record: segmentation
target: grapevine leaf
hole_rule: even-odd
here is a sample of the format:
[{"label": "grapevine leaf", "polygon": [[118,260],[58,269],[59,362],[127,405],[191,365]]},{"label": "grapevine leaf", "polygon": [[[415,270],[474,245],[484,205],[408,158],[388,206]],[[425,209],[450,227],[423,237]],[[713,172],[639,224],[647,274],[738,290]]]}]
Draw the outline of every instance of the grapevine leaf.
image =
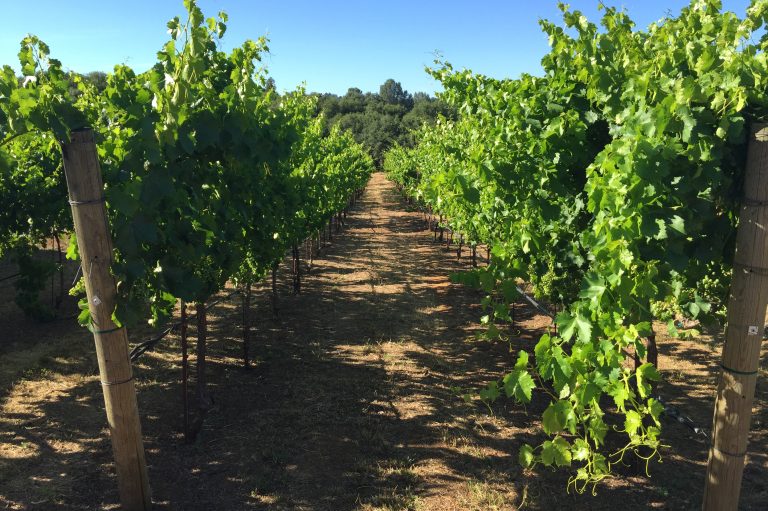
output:
[{"label": "grapevine leaf", "polygon": [[567,426],[571,427],[575,418],[575,416],[572,404],[566,400],[558,400],[548,406],[543,415],[543,427],[546,433],[551,434],[557,433],[563,430]]},{"label": "grapevine leaf", "polygon": [[527,352],[522,349],[518,354],[517,360],[515,364],[515,369],[522,370],[527,368],[529,363],[529,356]]},{"label": "grapevine leaf", "polygon": [[534,380],[526,370],[520,369],[516,369],[505,376],[503,380],[505,392],[508,397],[513,397],[517,400],[523,402],[530,402],[532,394],[532,390],[536,387]]},{"label": "grapevine leaf", "polygon": [[601,416],[595,415],[590,418],[588,425],[587,431],[592,440],[597,444],[600,445],[604,442],[605,437],[608,431],[608,427],[603,420]]},{"label": "grapevine leaf", "polygon": [[581,298],[589,299],[593,307],[596,306],[606,289],[605,281],[597,274],[590,272],[584,278],[579,296]]},{"label": "grapevine leaf", "polygon": [[489,403],[496,401],[500,397],[500,393],[498,383],[495,381],[489,383],[485,389],[480,390],[479,395],[482,401]]},{"label": "grapevine leaf", "polygon": [[528,468],[532,466],[534,462],[535,458],[534,452],[532,447],[528,444],[523,444],[519,451],[518,459],[521,466]]},{"label": "grapevine leaf", "polygon": [[625,417],[625,431],[631,438],[636,436],[638,434],[638,430],[642,427],[642,419],[640,415],[637,411],[633,410],[627,410]]},{"label": "grapevine leaf", "polygon": [[572,456],[569,444],[564,438],[557,436],[553,441],[545,441],[542,445],[542,449],[541,458],[544,465],[548,466],[555,465],[559,467],[568,466],[571,464]]},{"label": "grapevine leaf", "polygon": [[78,260],[79,256],[77,241],[76,234],[72,232],[69,239],[69,243],[66,250],[66,259],[74,261]]},{"label": "grapevine leaf", "polygon": [[668,334],[670,337],[674,338],[678,337],[679,333],[677,328],[673,319],[670,319],[667,324],[667,328]]},{"label": "grapevine leaf", "polygon": [[587,441],[581,438],[579,438],[574,441],[572,448],[573,459],[579,461],[583,461],[588,459],[591,451],[590,447]]},{"label": "grapevine leaf", "polygon": [[674,215],[671,220],[669,226],[674,230],[681,234],[686,235],[685,224],[683,218],[677,215]]},{"label": "grapevine leaf", "polygon": [[656,382],[660,380],[660,376],[655,366],[650,363],[645,363],[636,369],[636,379],[638,392],[641,398],[647,398],[651,390],[651,385],[647,382],[651,381]]},{"label": "grapevine leaf", "polygon": [[82,326],[86,326],[91,324],[91,316],[89,308],[87,298],[83,298],[78,301],[78,308],[81,310],[77,318],[78,323]]},{"label": "grapevine leaf", "polygon": [[619,410],[625,410],[624,402],[630,398],[630,394],[623,380],[618,380],[613,382],[609,388],[608,392],[613,398],[616,405]]},{"label": "grapevine leaf", "polygon": [[575,316],[565,312],[561,312],[556,318],[556,322],[560,330],[560,334],[564,341],[569,341],[576,333],[577,339],[581,342],[589,342],[591,339],[592,324],[589,320],[579,312]]}]

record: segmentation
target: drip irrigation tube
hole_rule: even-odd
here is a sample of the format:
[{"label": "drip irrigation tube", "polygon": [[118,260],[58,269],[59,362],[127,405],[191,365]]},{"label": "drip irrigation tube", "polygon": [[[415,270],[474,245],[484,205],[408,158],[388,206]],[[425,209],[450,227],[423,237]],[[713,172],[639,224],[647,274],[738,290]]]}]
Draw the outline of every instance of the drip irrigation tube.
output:
[{"label": "drip irrigation tube", "polygon": [[519,294],[530,304],[540,312],[554,320],[555,316],[530,296],[522,289],[516,285],[516,289]]},{"label": "drip irrigation tube", "polygon": [[708,430],[707,429],[699,426],[689,417],[680,412],[680,410],[674,406],[664,402],[660,396],[656,396],[656,400],[664,407],[663,415],[687,427],[697,435],[702,435],[706,440],[709,445],[710,437]]},{"label": "drip irrigation tube", "polygon": [[2,282],[16,278],[20,276],[22,274],[20,273],[21,272],[17,273],[0,278],[0,282]]}]

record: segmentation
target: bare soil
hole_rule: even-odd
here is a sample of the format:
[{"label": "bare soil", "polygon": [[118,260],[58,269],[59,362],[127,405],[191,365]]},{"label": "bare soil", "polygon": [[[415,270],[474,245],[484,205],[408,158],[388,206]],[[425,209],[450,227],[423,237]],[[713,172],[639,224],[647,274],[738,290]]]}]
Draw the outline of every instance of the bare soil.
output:
[{"label": "bare soil", "polygon": [[[467,404],[459,395],[501,377],[513,365],[518,348],[531,349],[550,321],[520,303],[510,345],[477,340],[480,294],[449,282],[449,273],[468,268],[469,256],[465,248],[462,259],[435,243],[420,214],[408,209],[382,174],[375,174],[363,197],[303,280],[301,296],[291,296],[287,263],[280,275],[280,316],[273,320],[267,283],[259,286],[253,298],[252,369],[242,369],[242,319],[238,297],[217,306],[210,316],[209,381],[214,403],[194,444],[183,444],[178,336],[173,335],[135,366],[153,498],[157,510],[355,510],[699,509],[703,489],[708,439],[672,420],[665,424],[663,464],[651,463],[651,479],[635,464],[619,467],[617,476],[597,485],[596,495],[566,492],[567,474],[545,469],[526,471],[515,462],[520,444],[541,441],[538,418],[547,401],[539,396],[526,408],[501,399],[491,410],[476,400]],[[120,508],[91,337],[70,320],[34,325],[12,308],[8,287],[0,289],[3,301],[0,333],[0,507],[17,510],[88,510]],[[703,428],[710,427],[720,344],[708,337],[685,341],[660,337],[661,395]],[[768,436],[764,362],[759,380],[740,508],[762,510],[768,501]],[[132,342],[145,339],[150,330],[131,331]]]}]

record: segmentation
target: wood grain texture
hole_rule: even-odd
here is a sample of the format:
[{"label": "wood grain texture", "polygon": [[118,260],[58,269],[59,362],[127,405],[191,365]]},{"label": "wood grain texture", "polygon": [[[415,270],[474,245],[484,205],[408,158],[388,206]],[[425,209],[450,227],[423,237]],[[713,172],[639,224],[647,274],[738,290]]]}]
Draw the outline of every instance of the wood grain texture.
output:
[{"label": "wood grain texture", "polygon": [[112,319],[116,301],[116,283],[110,270],[112,261],[112,244],[106,213],[102,177],[92,130],[85,129],[72,132],[70,142],[62,144],[63,160],[69,195],[91,319],[106,410],[115,461],[121,504],[126,511],[142,511],[151,509],[151,499],[135,389],[129,357],[127,332],[125,328],[118,328]]},{"label": "wood grain texture", "polygon": [[706,511],[737,510],[742,477],[746,457],[750,423],[768,300],[768,238],[766,230],[768,223],[768,125],[760,124],[752,126],[745,172],[744,200],[740,213],[733,273],[728,304],[727,327],[722,357],[722,365],[717,392],[703,506]]}]

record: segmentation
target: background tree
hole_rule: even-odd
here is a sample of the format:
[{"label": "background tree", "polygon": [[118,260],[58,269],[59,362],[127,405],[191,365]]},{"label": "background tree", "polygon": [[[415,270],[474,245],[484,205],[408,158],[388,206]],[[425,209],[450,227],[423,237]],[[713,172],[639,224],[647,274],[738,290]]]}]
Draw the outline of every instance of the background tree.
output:
[{"label": "background tree", "polygon": [[413,97],[406,91],[402,87],[400,83],[390,78],[385,83],[380,86],[379,93],[381,100],[388,104],[394,104],[401,105],[409,109],[413,107]]},{"label": "background tree", "polygon": [[349,88],[346,95],[318,94],[317,112],[324,114],[326,121],[325,131],[329,131],[331,127],[338,124],[342,128],[350,131],[357,142],[363,144],[369,151],[377,166],[381,165],[384,153],[396,143],[411,148],[414,143],[411,132],[425,123],[433,124],[440,115],[450,118],[455,117],[453,110],[443,102],[423,92],[417,92],[412,95],[402,87],[401,83],[389,78],[381,85],[378,93],[365,93],[358,88]]}]

